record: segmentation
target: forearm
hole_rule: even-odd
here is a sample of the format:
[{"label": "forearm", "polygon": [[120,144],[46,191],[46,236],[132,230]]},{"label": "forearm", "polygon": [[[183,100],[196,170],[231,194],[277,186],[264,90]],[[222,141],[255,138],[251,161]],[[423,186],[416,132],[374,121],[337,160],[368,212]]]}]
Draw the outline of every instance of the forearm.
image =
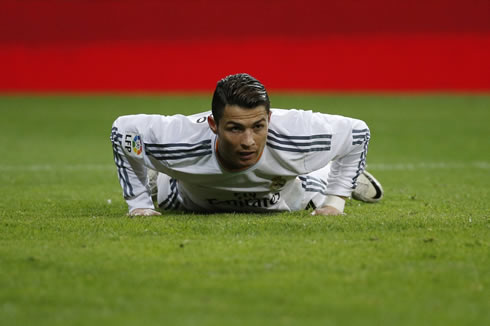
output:
[{"label": "forearm", "polygon": [[147,169],[144,165],[142,155],[138,156],[131,152],[131,148],[127,149],[124,142],[126,138],[132,137],[127,131],[124,124],[117,119],[113,126],[111,138],[113,149],[115,163],[117,167],[118,177],[123,191],[123,195],[127,203],[130,212],[137,208],[154,208],[150,193],[147,187]]},{"label": "forearm", "polygon": [[349,147],[350,149],[347,153],[332,161],[330,170],[327,181],[328,185],[327,192],[329,195],[333,195],[345,197],[349,197],[356,186],[357,177],[364,171],[366,164],[366,158],[370,136],[369,129],[365,128],[359,130],[359,132],[353,132],[351,143]]}]

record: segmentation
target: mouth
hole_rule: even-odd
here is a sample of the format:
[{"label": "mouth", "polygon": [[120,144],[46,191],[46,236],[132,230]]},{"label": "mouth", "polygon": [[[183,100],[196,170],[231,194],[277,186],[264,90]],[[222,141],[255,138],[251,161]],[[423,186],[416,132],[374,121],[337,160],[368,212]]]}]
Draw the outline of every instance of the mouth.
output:
[{"label": "mouth", "polygon": [[244,152],[239,152],[239,156],[241,160],[250,160],[254,158],[255,154],[255,152],[253,151],[242,151]]}]

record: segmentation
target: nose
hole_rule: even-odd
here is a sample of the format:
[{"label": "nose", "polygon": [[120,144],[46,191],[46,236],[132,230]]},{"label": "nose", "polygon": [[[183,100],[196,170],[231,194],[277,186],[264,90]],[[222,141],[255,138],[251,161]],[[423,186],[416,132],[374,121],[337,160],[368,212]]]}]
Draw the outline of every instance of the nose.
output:
[{"label": "nose", "polygon": [[247,148],[251,147],[255,144],[255,140],[253,136],[253,132],[251,129],[247,129],[243,134],[242,141],[242,147]]}]

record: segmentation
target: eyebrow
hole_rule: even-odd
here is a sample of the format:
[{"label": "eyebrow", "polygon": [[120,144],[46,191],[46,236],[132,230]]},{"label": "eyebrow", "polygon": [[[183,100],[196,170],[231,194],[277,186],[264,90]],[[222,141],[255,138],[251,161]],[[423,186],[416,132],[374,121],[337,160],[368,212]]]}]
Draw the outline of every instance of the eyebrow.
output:
[{"label": "eyebrow", "polygon": [[[226,125],[231,124],[236,125],[243,126],[243,124],[231,120],[231,121],[226,122]],[[266,120],[265,118],[261,118],[261,119],[256,121],[252,123],[252,125],[256,125],[257,124],[265,121]]]}]

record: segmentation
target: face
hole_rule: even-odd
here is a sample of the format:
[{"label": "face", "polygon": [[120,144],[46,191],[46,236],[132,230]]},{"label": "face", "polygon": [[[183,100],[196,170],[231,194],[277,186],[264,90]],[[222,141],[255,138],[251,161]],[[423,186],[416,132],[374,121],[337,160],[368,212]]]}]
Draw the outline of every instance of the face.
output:
[{"label": "face", "polygon": [[247,168],[253,165],[258,161],[266,143],[268,127],[270,116],[263,105],[250,109],[240,107],[236,105],[226,105],[223,115],[218,124],[212,117],[208,118],[209,125],[213,132],[218,135],[218,154],[221,164],[226,168],[230,170],[239,170]]}]

